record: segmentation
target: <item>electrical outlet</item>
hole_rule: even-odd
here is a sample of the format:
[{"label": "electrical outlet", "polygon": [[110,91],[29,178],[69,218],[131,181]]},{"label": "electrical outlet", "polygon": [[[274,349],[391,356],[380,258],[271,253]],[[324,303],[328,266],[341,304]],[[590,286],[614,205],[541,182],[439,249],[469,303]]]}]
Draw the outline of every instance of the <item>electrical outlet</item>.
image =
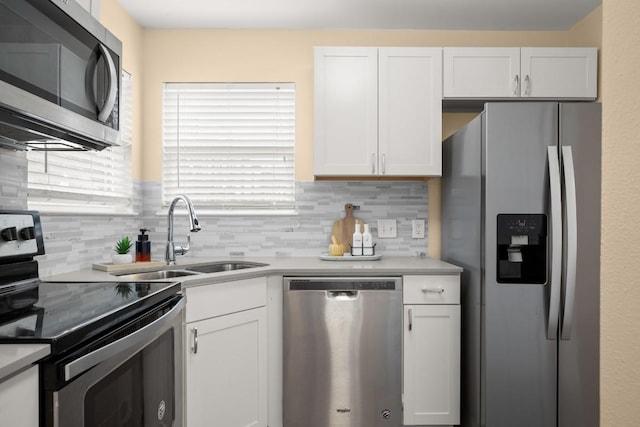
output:
[{"label": "electrical outlet", "polygon": [[378,238],[393,238],[397,237],[397,224],[395,219],[386,219],[384,220],[378,220]]},{"label": "electrical outlet", "polygon": [[425,238],[425,221],[423,220],[417,219],[419,220],[413,220],[412,223],[412,238],[420,239]]}]

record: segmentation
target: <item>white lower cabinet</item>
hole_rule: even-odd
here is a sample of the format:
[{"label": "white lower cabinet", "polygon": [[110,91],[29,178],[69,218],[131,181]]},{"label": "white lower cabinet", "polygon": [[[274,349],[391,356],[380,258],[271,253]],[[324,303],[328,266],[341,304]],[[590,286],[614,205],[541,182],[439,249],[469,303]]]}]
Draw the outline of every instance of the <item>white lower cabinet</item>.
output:
[{"label": "white lower cabinet", "polygon": [[0,412],[2,425],[10,426],[33,427],[38,427],[39,423],[39,370],[38,366],[33,366],[0,382]]},{"label": "white lower cabinet", "polygon": [[[185,374],[186,427],[218,426],[231,427],[267,427],[268,386],[267,381],[267,331],[266,278],[256,278],[232,282],[208,285],[186,289],[187,307]],[[208,305],[217,316],[198,320],[192,319],[194,313],[204,317]],[[226,314],[224,307],[233,312]]]},{"label": "white lower cabinet", "polygon": [[439,275],[435,276],[403,276],[404,330],[403,339],[403,425],[455,425],[460,423],[460,339],[461,327],[459,297],[459,275]]}]

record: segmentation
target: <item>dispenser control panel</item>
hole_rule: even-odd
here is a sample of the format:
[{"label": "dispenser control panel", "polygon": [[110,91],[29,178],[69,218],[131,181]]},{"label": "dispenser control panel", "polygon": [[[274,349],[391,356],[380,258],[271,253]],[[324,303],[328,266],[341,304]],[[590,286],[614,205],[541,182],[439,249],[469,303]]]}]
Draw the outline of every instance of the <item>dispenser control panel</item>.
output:
[{"label": "dispenser control panel", "polygon": [[545,284],[547,279],[547,219],[545,214],[498,214],[497,219],[497,234],[496,239],[497,261],[497,275],[496,279],[498,283],[521,284]]}]

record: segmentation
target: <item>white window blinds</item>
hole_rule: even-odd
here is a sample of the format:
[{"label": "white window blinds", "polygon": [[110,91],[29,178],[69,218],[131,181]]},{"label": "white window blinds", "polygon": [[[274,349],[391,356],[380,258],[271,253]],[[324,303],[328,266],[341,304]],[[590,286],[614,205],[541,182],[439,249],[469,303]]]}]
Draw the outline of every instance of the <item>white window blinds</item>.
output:
[{"label": "white window blinds", "polygon": [[131,76],[123,71],[120,110],[121,129],[119,146],[108,148],[99,152],[52,152],[31,151],[27,153],[28,163],[28,208],[49,212],[75,213],[132,214],[133,188],[131,170],[132,109],[131,94]]},{"label": "white window blinds", "polygon": [[295,85],[290,83],[165,83],[164,90],[163,125],[163,202],[166,207],[177,194],[187,194],[200,210],[251,211],[290,212],[294,211],[295,179],[294,158],[295,136]]}]

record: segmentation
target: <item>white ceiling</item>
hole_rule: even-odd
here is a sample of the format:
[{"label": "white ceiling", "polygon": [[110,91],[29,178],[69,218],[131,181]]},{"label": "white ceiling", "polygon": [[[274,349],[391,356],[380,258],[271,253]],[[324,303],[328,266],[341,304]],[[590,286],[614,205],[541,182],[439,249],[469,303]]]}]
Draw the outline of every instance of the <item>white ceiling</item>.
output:
[{"label": "white ceiling", "polygon": [[433,29],[470,30],[566,30],[602,3],[601,0],[119,0],[126,10],[144,27],[165,28],[275,29]]}]

